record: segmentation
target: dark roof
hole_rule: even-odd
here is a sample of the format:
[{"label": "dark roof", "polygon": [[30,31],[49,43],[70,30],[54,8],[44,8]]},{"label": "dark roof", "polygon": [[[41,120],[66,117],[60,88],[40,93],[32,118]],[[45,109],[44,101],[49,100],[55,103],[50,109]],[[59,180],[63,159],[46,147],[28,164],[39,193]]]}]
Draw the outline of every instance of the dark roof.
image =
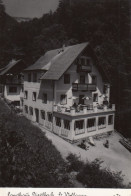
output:
[{"label": "dark roof", "polygon": [[[45,70],[47,72],[39,79],[52,80],[59,80],[60,78],[64,73],[73,63],[80,54],[86,49],[89,44],[90,43],[87,42],[83,43],[71,46],[65,47],[63,51],[61,50],[63,49],[55,49],[47,52],[41,57],[31,66],[25,69],[25,71],[41,70]],[[103,67],[100,66],[99,63],[96,63],[98,68],[101,73],[102,77],[103,77],[104,81],[109,81],[103,68]],[[94,53],[90,46],[89,51],[95,54]],[[93,58],[97,59],[94,54]],[[97,62],[97,60],[95,61]]]},{"label": "dark roof", "polygon": [[89,43],[81,43],[83,44],[79,44],[71,46],[65,48],[63,52],[62,52],[56,56],[52,60],[50,68],[41,78],[42,79],[44,79],[59,80],[59,79],[64,73],[71,65],[82,51],[85,49],[88,44]]},{"label": "dark roof", "polygon": [[16,64],[17,64],[22,60],[13,60],[11,61],[10,61],[8,65],[4,68],[3,69],[0,73],[1,76],[9,72],[9,70],[13,68]]},{"label": "dark roof", "polygon": [[25,69],[25,71],[41,70],[48,70],[50,66],[49,67],[50,63],[48,62],[50,62],[52,58],[56,56],[58,54],[58,50],[60,49],[56,49],[49,51],[44,54],[46,55],[41,56],[34,64]]}]

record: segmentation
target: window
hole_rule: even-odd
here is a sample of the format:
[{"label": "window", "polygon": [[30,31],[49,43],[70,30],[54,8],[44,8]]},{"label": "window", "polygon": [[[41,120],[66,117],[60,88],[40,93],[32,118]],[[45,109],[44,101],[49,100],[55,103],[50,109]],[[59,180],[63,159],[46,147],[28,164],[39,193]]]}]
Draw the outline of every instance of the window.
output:
[{"label": "window", "polygon": [[44,93],[43,96],[43,100],[41,101],[45,104],[47,104],[47,94]]},{"label": "window", "polygon": [[35,101],[36,101],[36,92],[33,92],[32,95],[32,100]]},{"label": "window", "polygon": [[82,75],[80,77],[80,82],[81,84],[85,84],[85,77],[86,76]]},{"label": "window", "polygon": [[28,91],[24,91],[24,99],[28,99]]},{"label": "window", "polygon": [[98,102],[98,93],[94,93],[93,96],[93,102]]},{"label": "window", "polygon": [[64,84],[70,84],[70,74],[65,74],[64,77]]},{"label": "window", "polygon": [[67,104],[67,95],[61,95],[60,100],[60,104],[63,105]]},{"label": "window", "polygon": [[113,123],[113,115],[109,115],[108,118],[108,125],[112,125]]},{"label": "window", "polygon": [[41,119],[45,120],[45,111],[43,110],[41,110]]},{"label": "window", "polygon": [[84,129],[84,120],[78,120],[80,121],[75,121],[75,125],[74,129],[76,130],[77,129]]},{"label": "window", "polygon": [[35,71],[33,74],[33,82],[37,82],[37,73]]},{"label": "window", "polygon": [[89,66],[90,66],[91,62],[90,64],[90,58],[86,58],[86,65]]},{"label": "window", "polygon": [[84,104],[84,95],[79,95],[79,104],[85,105]]},{"label": "window", "polygon": [[96,129],[96,119],[95,118],[91,118],[87,120],[87,131],[95,131]]},{"label": "window", "polygon": [[28,106],[25,105],[24,107],[25,109],[25,113],[28,113]]},{"label": "window", "polygon": [[82,56],[79,60],[80,65],[85,65],[85,58],[82,58]]},{"label": "window", "polygon": [[98,128],[101,129],[106,127],[106,117],[99,117],[98,122]]},{"label": "window", "polygon": [[61,126],[61,118],[57,117],[56,118],[56,126],[62,127]]},{"label": "window", "polygon": [[90,64],[90,58],[85,57],[81,57],[78,61],[80,65],[85,66],[89,66]]},{"label": "window", "polygon": [[70,130],[70,121],[68,120],[64,120],[64,127],[65,129]]},{"label": "window", "polygon": [[32,117],[33,115],[33,108],[31,107],[29,107],[29,112]]},{"label": "window", "polygon": [[48,112],[48,121],[51,122],[53,121],[53,118],[52,113]]},{"label": "window", "polygon": [[17,87],[10,86],[9,89],[9,93],[16,93],[17,91]]},{"label": "window", "polygon": [[92,77],[92,84],[97,84],[97,78],[94,74]]},{"label": "window", "polygon": [[28,82],[31,82],[31,73],[28,73]]}]

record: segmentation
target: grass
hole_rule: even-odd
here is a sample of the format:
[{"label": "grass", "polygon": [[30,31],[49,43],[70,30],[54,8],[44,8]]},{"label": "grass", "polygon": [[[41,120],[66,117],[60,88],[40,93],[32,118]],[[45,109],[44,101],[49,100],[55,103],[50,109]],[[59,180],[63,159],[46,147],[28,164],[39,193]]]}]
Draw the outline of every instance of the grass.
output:
[{"label": "grass", "polygon": [[37,127],[31,124],[31,122],[22,116],[18,116],[14,113],[13,113],[5,106],[1,100],[0,103],[0,132],[1,136],[0,145],[0,160],[1,158],[0,167],[0,182],[1,186],[16,187],[68,187],[73,186],[69,181],[68,175],[66,173],[66,169],[67,165],[51,141],[46,138],[44,133]]}]

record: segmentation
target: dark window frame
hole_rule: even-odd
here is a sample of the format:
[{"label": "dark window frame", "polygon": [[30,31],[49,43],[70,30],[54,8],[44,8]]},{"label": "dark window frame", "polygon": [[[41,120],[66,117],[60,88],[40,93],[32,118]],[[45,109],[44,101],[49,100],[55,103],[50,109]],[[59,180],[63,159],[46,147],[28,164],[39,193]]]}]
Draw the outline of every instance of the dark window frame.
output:
[{"label": "dark window frame", "polygon": [[94,93],[93,96],[93,102],[98,102],[98,93]]},{"label": "dark window frame", "polygon": [[106,116],[102,116],[98,118],[98,128],[101,129],[106,128]]},{"label": "dark window frame", "polygon": [[43,110],[40,111],[41,115],[41,119],[45,120],[45,111]]},{"label": "dark window frame", "polygon": [[24,99],[28,99],[28,91],[24,91]]},{"label": "dark window frame", "polygon": [[42,103],[43,102],[45,104],[47,104],[47,93],[43,93]]},{"label": "dark window frame", "polygon": [[64,74],[64,84],[70,84],[70,74]]},{"label": "dark window frame", "polygon": [[[96,75],[92,75],[92,84],[98,85],[97,84],[97,76]],[[94,80],[94,78],[95,78],[95,79]]]},{"label": "dark window frame", "polygon": [[9,93],[17,93],[17,87],[15,86],[9,86]]},{"label": "dark window frame", "polygon": [[32,117],[33,115],[33,107],[29,107],[29,112]]},{"label": "dark window frame", "polygon": [[25,113],[28,114],[28,106],[26,105],[24,105]]},{"label": "dark window frame", "polygon": [[56,126],[61,127],[61,118],[57,117],[56,118]]},{"label": "dark window frame", "polygon": [[36,92],[32,92],[32,101],[36,101],[37,97],[37,93]]},{"label": "dark window frame", "polygon": [[113,115],[109,115],[108,118],[108,125],[113,125],[113,119],[114,121]]},{"label": "dark window frame", "polygon": [[[67,104],[67,95],[66,94],[62,94],[60,95],[60,103],[61,105],[66,105]],[[64,98],[62,98],[62,95]],[[65,100],[63,101],[63,100]],[[65,101],[65,102],[64,101]],[[63,103],[64,102],[64,103]]]},{"label": "dark window frame", "polygon": [[75,123],[74,130],[78,130],[76,129],[80,130],[83,130],[84,128],[84,120],[76,120]]}]

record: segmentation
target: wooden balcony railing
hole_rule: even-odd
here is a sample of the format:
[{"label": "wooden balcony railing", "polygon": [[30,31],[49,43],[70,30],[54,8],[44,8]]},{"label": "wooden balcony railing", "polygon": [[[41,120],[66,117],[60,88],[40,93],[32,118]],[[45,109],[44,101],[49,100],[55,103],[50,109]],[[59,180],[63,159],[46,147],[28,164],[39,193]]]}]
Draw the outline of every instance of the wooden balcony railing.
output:
[{"label": "wooden balcony railing", "polygon": [[89,65],[78,65],[77,68],[77,72],[86,72],[90,73],[92,71],[92,67]]},{"label": "wooden balcony railing", "polygon": [[72,90],[75,91],[96,91],[96,85],[94,84],[88,84],[84,83],[86,84],[76,83],[72,83]]}]

